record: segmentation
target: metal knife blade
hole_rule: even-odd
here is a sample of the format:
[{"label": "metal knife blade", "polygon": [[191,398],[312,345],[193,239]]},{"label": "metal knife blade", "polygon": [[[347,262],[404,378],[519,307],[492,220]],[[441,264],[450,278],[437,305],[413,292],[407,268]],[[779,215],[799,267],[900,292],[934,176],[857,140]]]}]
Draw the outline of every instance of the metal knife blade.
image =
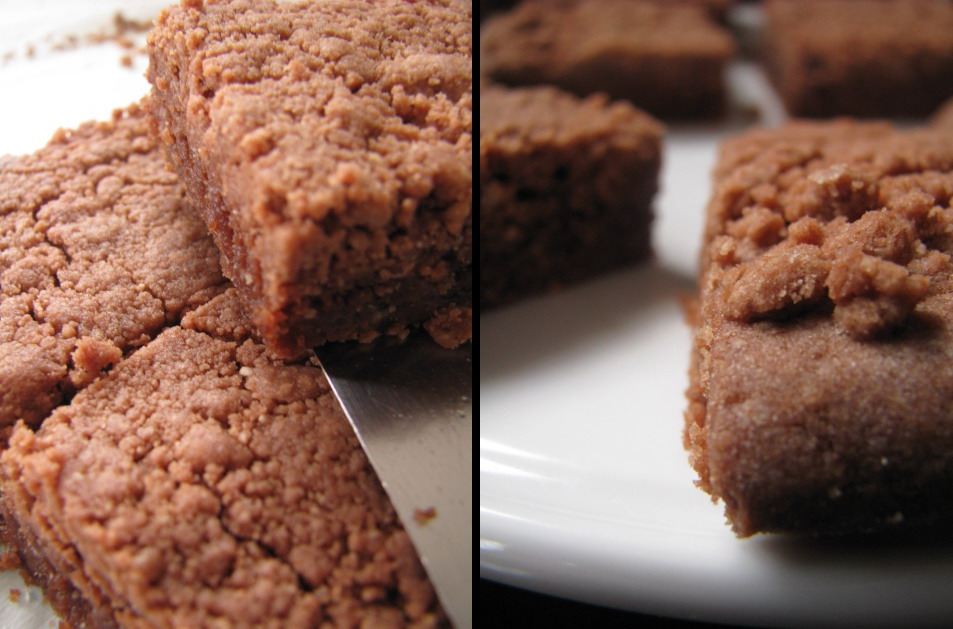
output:
[{"label": "metal knife blade", "polygon": [[448,615],[458,629],[472,627],[472,365],[470,344],[451,351],[438,346],[424,333],[413,333],[402,341],[387,337],[370,344],[334,343],[317,348],[316,353],[335,392],[408,533]]}]

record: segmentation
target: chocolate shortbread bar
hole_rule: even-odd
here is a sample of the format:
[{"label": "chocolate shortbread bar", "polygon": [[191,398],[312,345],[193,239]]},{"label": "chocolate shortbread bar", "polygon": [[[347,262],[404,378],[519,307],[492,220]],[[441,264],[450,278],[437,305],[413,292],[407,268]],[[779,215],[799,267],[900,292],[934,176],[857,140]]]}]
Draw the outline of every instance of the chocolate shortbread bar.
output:
[{"label": "chocolate shortbread bar", "polygon": [[261,627],[306,629],[328,626],[435,627],[448,624],[410,542],[320,369],[309,362],[284,364],[247,336],[251,328],[233,288],[185,316],[181,325],[167,329],[53,413],[36,431],[19,422],[0,461],[4,534],[59,612],[75,627]]},{"label": "chocolate shortbread bar", "polygon": [[159,133],[195,207],[204,218],[221,251],[224,271],[246,297],[254,323],[271,349],[289,358],[326,341],[372,338],[382,333],[403,334],[409,326],[424,324],[446,346],[468,341],[471,332],[472,178],[472,4],[463,0],[282,2],[245,0],[238,2],[186,2],[163,12],[149,38],[150,63],[148,77],[153,85],[153,113]]},{"label": "chocolate shortbread bar", "polygon": [[761,532],[844,533],[926,525],[953,519],[953,505],[947,490],[953,480],[953,247],[953,136],[928,128],[900,132],[887,123],[795,122],[775,130],[753,130],[723,144],[705,228],[685,439],[701,487],[724,502],[728,519],[739,537]]},{"label": "chocolate shortbread bar", "polygon": [[765,4],[766,33],[763,38],[769,71],[789,113],[798,116],[828,116],[839,115],[911,117],[928,115],[942,102],[953,95],[953,3],[930,0],[774,0]]},{"label": "chocolate shortbread bar", "polygon": [[650,238],[653,200],[658,187],[663,126],[625,101],[611,102],[603,95],[582,99],[552,87],[514,88],[491,86],[481,89],[480,148],[480,308],[486,308],[583,280],[618,267],[647,259],[651,254]]},{"label": "chocolate shortbread bar", "polygon": [[630,0],[526,0],[508,13],[492,18],[484,26],[480,44],[481,70],[490,80],[510,86],[550,84],[582,96],[597,92],[607,93],[612,98],[629,100],[636,106],[661,119],[702,118],[721,114],[725,107],[724,69],[735,48],[731,35],[711,19],[703,7],[680,3],[643,2]]}]

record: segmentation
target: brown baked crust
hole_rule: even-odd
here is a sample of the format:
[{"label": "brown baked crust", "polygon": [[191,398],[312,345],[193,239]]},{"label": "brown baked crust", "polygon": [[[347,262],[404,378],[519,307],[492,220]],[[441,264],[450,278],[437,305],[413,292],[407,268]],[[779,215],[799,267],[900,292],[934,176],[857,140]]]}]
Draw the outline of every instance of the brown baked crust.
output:
[{"label": "brown baked crust", "polygon": [[[149,39],[150,61],[148,76],[154,87],[153,119],[192,201],[202,215],[223,254],[223,269],[248,299],[254,321],[268,345],[286,357],[329,340],[369,339],[381,333],[399,334],[434,317],[450,320],[443,310],[470,308],[472,239],[472,7],[464,0],[283,2],[244,0],[237,2],[186,2],[161,14]],[[468,327],[442,336],[454,346],[469,339]]]},{"label": "brown baked crust", "polygon": [[724,68],[735,49],[731,36],[714,22],[701,7],[680,3],[634,2],[630,0],[527,0],[507,14],[494,17],[485,24],[481,37],[481,70],[490,79],[510,86],[550,84],[582,96],[596,92],[631,101],[636,106],[663,119],[709,117],[722,113],[725,105]]},{"label": "brown baked crust", "polygon": [[754,130],[724,144],[715,174],[715,191],[709,206],[701,265],[700,310],[696,323],[685,437],[701,487],[725,503],[727,516],[739,537],[761,532],[840,533],[929,524],[953,518],[947,489],[953,480],[953,274],[950,258],[953,248],[953,136],[929,130],[899,132],[887,124],[844,121],[790,124],[777,130]]},{"label": "brown baked crust", "polygon": [[115,113],[111,121],[84,124],[75,130],[59,130],[46,147],[31,155],[5,159],[0,170],[0,430],[6,430],[19,418],[34,426],[63,400],[93,381],[128,352],[148,342],[165,327],[177,322],[183,311],[209,300],[225,282],[218,267],[217,251],[202,222],[195,217],[155,141],[149,136],[149,122],[142,106],[136,105]]},{"label": "brown baked crust", "polygon": [[765,54],[771,76],[789,113],[800,116],[926,116],[953,93],[953,4],[928,0],[774,0],[765,4],[766,23]]},{"label": "brown baked crust", "polygon": [[274,359],[260,343],[233,335],[247,329],[236,292],[232,289],[185,318],[181,327],[169,328],[51,415],[36,432],[19,423],[0,462],[5,515],[14,523],[21,556],[42,559],[56,575],[65,575],[98,615],[128,629],[151,627],[274,627],[361,626],[432,627],[447,623],[409,540],[319,368],[308,363],[288,364]]},{"label": "brown baked crust", "polygon": [[551,87],[509,89],[495,86],[481,89],[480,156],[480,305],[485,308],[592,277],[607,270],[649,258],[653,198],[657,190],[663,128],[655,119],[624,102],[610,103],[604,95],[581,99]]}]

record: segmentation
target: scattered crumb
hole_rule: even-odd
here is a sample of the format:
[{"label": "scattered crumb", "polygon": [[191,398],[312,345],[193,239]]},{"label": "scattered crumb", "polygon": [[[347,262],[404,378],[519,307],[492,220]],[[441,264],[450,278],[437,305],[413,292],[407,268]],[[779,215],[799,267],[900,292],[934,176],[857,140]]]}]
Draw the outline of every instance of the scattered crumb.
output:
[{"label": "scattered crumb", "polygon": [[7,551],[0,553],[0,571],[7,571],[16,570],[21,567],[19,556],[13,551]]},{"label": "scattered crumb", "polygon": [[99,43],[111,41],[124,48],[132,48],[134,44],[127,36],[130,33],[141,33],[150,30],[152,26],[152,20],[136,20],[125,17],[121,12],[115,12],[111,28],[102,30],[92,34],[87,37],[88,43]]},{"label": "scattered crumb", "polygon": [[141,20],[137,20],[125,17],[121,11],[117,11],[114,15],[113,20],[114,27],[118,35],[124,35],[131,32],[136,33],[140,33],[152,29],[153,23],[151,19]]},{"label": "scattered crumb", "polygon": [[[133,59],[132,54],[147,54],[144,46],[138,47],[128,35],[146,32],[152,28],[152,20],[137,20],[125,17],[121,12],[116,12],[111,24],[95,32],[82,35],[70,34],[55,40],[49,35],[45,40],[50,51],[61,52],[74,50],[84,45],[98,45],[111,42],[121,48],[131,52],[124,55],[120,60],[121,66],[131,68]],[[27,58],[32,59],[36,57],[39,50],[35,44],[28,44],[23,52],[19,54],[15,51],[8,51],[3,54],[1,62],[5,64],[14,60],[21,54]]]},{"label": "scattered crumb", "polygon": [[79,38],[75,35],[68,35],[61,40],[52,44],[51,48],[55,51],[60,51],[73,50],[79,46]]},{"label": "scattered crumb", "polygon": [[416,508],[414,512],[414,520],[421,526],[425,525],[437,516],[437,512],[436,508],[431,506],[425,509]]},{"label": "scattered crumb", "polygon": [[21,595],[21,591],[17,588],[11,588],[8,595],[9,600],[13,603],[18,603]]}]

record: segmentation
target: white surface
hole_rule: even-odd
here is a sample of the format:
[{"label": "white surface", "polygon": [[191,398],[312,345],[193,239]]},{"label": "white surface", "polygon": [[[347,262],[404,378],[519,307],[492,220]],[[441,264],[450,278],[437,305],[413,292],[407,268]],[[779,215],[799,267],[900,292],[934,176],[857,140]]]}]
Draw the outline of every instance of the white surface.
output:
[{"label": "white surface", "polygon": [[[693,486],[694,475],[681,442],[690,341],[678,297],[692,291],[703,212],[710,193],[709,176],[719,140],[732,130],[672,127],[668,138],[655,229],[656,263],[608,276],[553,296],[541,297],[482,316],[480,327],[480,556],[482,577],[572,599],[669,616],[735,624],[774,626],[915,626],[953,622],[953,539],[875,539],[828,542],[773,536],[737,540],[723,520],[722,508]],[[781,117],[764,81],[743,66],[731,77],[753,101],[762,102],[769,123]]]},{"label": "white surface", "polygon": [[[0,122],[0,155],[29,153],[43,146],[58,127],[70,128],[90,119],[108,119],[112,111],[138,100],[148,92],[149,86],[143,75],[147,64],[145,56],[112,43],[92,44],[85,40],[85,35],[113,32],[113,16],[120,10],[127,19],[149,19],[170,2],[162,0],[0,0]],[[17,572],[0,572],[0,629],[56,629],[60,621],[43,602],[40,590],[25,585]],[[71,50],[53,50],[54,46],[64,43],[68,35],[79,35],[79,45]],[[124,54],[132,54],[134,68],[123,67],[120,61]],[[144,43],[146,35],[129,33],[128,37],[139,45]],[[10,592],[16,588],[20,593],[17,603],[10,600]],[[28,48],[33,48],[32,56],[27,55]]]},{"label": "white surface", "polygon": [[[128,19],[147,20],[155,15],[172,0],[29,0],[0,0],[3,18],[0,22],[0,155],[29,153],[43,146],[58,127],[70,128],[91,119],[108,119],[112,111],[139,100],[150,89],[144,75],[147,65],[146,55],[122,48],[113,42],[94,44],[85,41],[85,35],[114,32],[113,19],[118,10]],[[73,50],[55,50],[55,46],[64,44],[68,35],[78,36],[80,41]],[[123,67],[119,62],[124,54],[132,54],[133,68]],[[128,37],[136,42],[137,47],[145,42],[145,34],[130,33]]]}]

